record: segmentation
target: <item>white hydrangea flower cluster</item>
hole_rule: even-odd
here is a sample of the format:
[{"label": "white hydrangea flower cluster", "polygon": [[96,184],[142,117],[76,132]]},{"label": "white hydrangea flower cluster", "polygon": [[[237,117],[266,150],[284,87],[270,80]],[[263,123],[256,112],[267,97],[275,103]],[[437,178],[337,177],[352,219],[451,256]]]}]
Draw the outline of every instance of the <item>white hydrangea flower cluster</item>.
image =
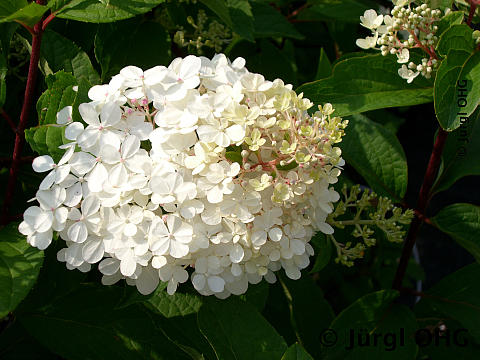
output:
[{"label": "white hydrangea flower cluster", "polygon": [[158,66],[145,71],[133,66],[126,67],[107,84],[92,87],[87,95],[93,101],[79,105],[79,112],[85,123],[72,121],[72,107],[66,107],[57,114],[57,122],[65,127],[65,137],[72,142],[61,146],[67,150],[57,165],[48,154],[36,158],[32,165],[36,172],[48,172],[35,196],[40,206],[29,206],[19,227],[31,245],[44,250],[51,242],[55,230],[67,245],[58,254],[58,260],[66,262],[67,268],[86,272],[97,262],[103,284],[113,284],[123,278],[143,294],[152,293],[161,281],[168,282],[167,290],[170,295],[189,278],[199,293],[222,298],[247,291],[248,283],[257,283],[264,278],[271,283],[276,279],[274,272],[283,268],[289,278],[298,279],[301,275],[300,270],[308,266],[313,250],[309,242],[315,231],[333,233],[333,228],[325,222],[339,196],[329,185],[337,181],[343,161],[340,149],[334,145],[340,142],[347,122],[332,116],[334,109],[328,103],[310,116],[306,111],[313,105],[280,80],[266,81],[263,76],[248,71],[242,57],[231,62],[222,53],[210,59],[192,56],[175,59],[168,67]]},{"label": "white hydrangea flower cluster", "polygon": [[[438,38],[435,34],[439,27],[435,24],[443,15],[440,10],[430,9],[426,3],[412,8],[409,1],[397,1],[395,6],[392,10],[391,15],[377,15],[376,11],[372,9],[365,11],[364,15],[360,17],[361,25],[371,30],[373,35],[364,39],[357,39],[356,45],[364,49],[374,48],[381,51],[382,55],[395,54],[398,58],[397,62],[403,64],[397,73],[410,84],[420,74],[426,78],[430,78],[433,72],[438,68],[439,64],[435,50]],[[426,53],[427,57],[422,58],[421,63],[416,64],[410,60],[410,54],[409,49],[420,48]]]}]

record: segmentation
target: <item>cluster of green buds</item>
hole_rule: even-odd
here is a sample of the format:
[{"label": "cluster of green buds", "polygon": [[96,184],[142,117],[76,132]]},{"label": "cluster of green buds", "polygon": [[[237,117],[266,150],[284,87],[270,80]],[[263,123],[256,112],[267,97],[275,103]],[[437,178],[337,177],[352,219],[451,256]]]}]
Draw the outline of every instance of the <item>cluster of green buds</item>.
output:
[{"label": "cluster of green buds", "polygon": [[475,30],[472,35],[472,36],[475,41],[476,45],[480,45],[480,32],[479,30]]},{"label": "cluster of green buds", "polygon": [[201,9],[198,12],[196,21],[192,16],[188,16],[187,19],[188,23],[193,27],[194,32],[190,33],[181,26],[176,32],[173,39],[175,43],[181,47],[187,47],[191,50],[194,49],[198,54],[202,54],[204,46],[215,50],[215,52],[221,52],[224,46],[231,41],[232,35],[229,29],[214,19],[209,19],[205,11]]},{"label": "cluster of green buds", "polygon": [[[334,227],[343,228],[350,226],[354,227],[351,235],[362,240],[354,245],[350,242],[344,244],[337,242],[333,235],[329,235],[337,249],[337,256],[336,261],[348,266],[352,266],[355,259],[363,257],[365,249],[368,247],[374,246],[377,242],[374,229],[377,228],[383,232],[389,242],[402,242],[406,233],[404,225],[410,224],[414,214],[412,210],[408,209],[404,211],[401,208],[394,206],[391,200],[385,197],[380,197],[375,193],[366,190],[362,191],[359,185],[352,186],[349,192],[345,184],[342,189],[343,199],[336,204],[335,210],[327,217],[327,222]],[[353,218],[345,219],[345,215],[351,215]]]},{"label": "cluster of green buds", "polygon": [[[397,63],[404,64],[398,71],[399,75],[410,83],[419,75],[430,78],[437,69],[439,64],[435,50],[438,40],[436,33],[438,29],[437,22],[442,18],[443,14],[441,10],[429,8],[426,3],[415,7],[407,0],[398,0],[390,15],[379,15],[373,10],[368,10],[360,17],[361,25],[371,30],[374,36],[357,40],[357,45],[363,49],[374,48],[380,50],[382,55],[393,54],[397,56]],[[422,49],[426,56],[417,63],[410,61],[410,50],[417,48]]]}]

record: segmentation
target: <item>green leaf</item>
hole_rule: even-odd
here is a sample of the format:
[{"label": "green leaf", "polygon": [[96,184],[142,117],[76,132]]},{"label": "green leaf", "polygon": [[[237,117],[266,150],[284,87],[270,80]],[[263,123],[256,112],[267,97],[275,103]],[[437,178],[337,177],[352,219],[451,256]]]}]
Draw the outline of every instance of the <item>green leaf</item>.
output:
[{"label": "green leaf", "polygon": [[[407,306],[392,303],[398,296],[398,292],[394,290],[381,290],[364,296],[357,300],[338,315],[330,325],[330,329],[325,331],[321,336],[325,351],[325,359],[372,359],[376,358],[401,359],[416,359],[417,347],[413,336],[417,328],[416,318]],[[370,346],[358,347],[357,336],[362,336],[364,341],[369,335]],[[352,333],[354,337],[353,349],[351,348],[352,342]],[[400,338],[404,339],[404,344],[400,345]],[[377,346],[373,345],[373,341],[377,341]],[[384,356],[388,351],[388,357]]]},{"label": "green leaf", "polygon": [[29,128],[25,130],[25,138],[26,140],[34,151],[41,155],[49,154],[57,162],[63,155],[65,151],[64,149],[60,149],[57,147],[71,141],[65,139],[64,134],[64,127],[57,126],[52,124]]},{"label": "green leaf", "polygon": [[98,84],[100,81],[99,75],[93,67],[88,55],[83,51],[73,42],[59,34],[48,29],[44,34],[42,40],[41,55],[47,62],[50,69],[54,72],[62,70],[72,73],[77,79],[83,76],[93,85]]},{"label": "green leaf", "polygon": [[332,66],[323,48],[321,48],[321,50],[318,64],[317,71],[315,78],[315,80],[318,80],[326,78],[332,75]]},{"label": "green leaf", "polygon": [[57,17],[67,19],[85,22],[104,23],[113,22],[130,18],[147,12],[156,6],[164,2],[165,0],[84,0],[60,0],[52,10],[58,11]]},{"label": "green leaf", "polygon": [[316,256],[314,265],[310,273],[320,272],[329,262],[331,258],[332,254],[333,247],[332,246],[332,242],[322,233],[318,233],[312,238],[311,242],[314,248]]},{"label": "green leaf", "polygon": [[441,170],[433,190],[435,192],[439,192],[447,189],[462,177],[470,175],[480,175],[480,163],[478,160],[478,155],[480,152],[480,123],[479,119],[480,113],[480,108],[467,119],[461,119],[461,124],[459,128],[448,135],[442,157],[442,163]]},{"label": "green leaf", "polygon": [[0,109],[4,105],[6,98],[6,76],[8,71],[8,67],[7,62],[3,54],[1,52],[0,54]]},{"label": "green leaf", "polygon": [[241,153],[236,151],[226,151],[225,156],[230,161],[239,163],[240,165],[243,163],[243,159]]},{"label": "green leaf", "polygon": [[211,10],[229,27],[236,33],[246,40],[253,42],[254,40],[254,28],[253,17],[250,4],[249,4],[248,0],[227,0],[223,1],[219,0],[199,0]]},{"label": "green leaf", "polygon": [[298,280],[291,280],[282,275],[278,275],[286,297],[291,307],[291,318],[292,324],[297,336],[301,339],[302,343],[306,350],[316,358],[321,358],[321,350],[318,344],[319,329],[326,329],[335,316],[331,307],[324,297],[321,289],[315,283],[310,276],[304,276]]},{"label": "green leaf", "polygon": [[277,10],[268,4],[254,1],[251,4],[254,20],[255,38],[264,37],[285,37],[297,39],[303,39],[305,36],[298,32],[292,24]]},{"label": "green leaf", "polygon": [[473,30],[467,25],[463,24],[454,24],[445,32],[440,37],[436,49],[439,54],[444,56],[448,55],[449,51],[456,50],[462,50],[470,53],[473,51],[475,44],[474,40],[472,37]]},{"label": "green leaf", "polygon": [[427,0],[426,2],[431,9],[439,9],[444,10],[452,7],[453,0]]},{"label": "green leaf", "polygon": [[33,247],[28,244],[25,237],[18,232],[17,223],[13,223],[0,230],[0,319],[15,309],[20,302],[28,293],[36,281],[38,275],[43,261],[43,252]]},{"label": "green leaf", "polygon": [[[170,39],[168,34],[160,24],[155,22],[143,22],[137,18],[119,23],[100,25],[95,38],[95,55],[98,63],[100,64],[102,72],[102,81],[109,80],[110,76],[117,74],[123,67],[134,64],[139,67],[145,70],[151,67],[163,64],[167,66],[171,59],[170,46]],[[122,34],[122,40],[118,41],[119,34]],[[126,49],[136,49],[133,51],[126,51]]]},{"label": "green leaf", "polygon": [[46,81],[48,88],[40,97],[36,105],[39,121],[39,125],[52,124],[56,124],[56,113],[65,107],[73,104],[77,93],[72,88],[77,85],[77,81],[73,75],[61,71],[46,77]]},{"label": "green leaf", "polygon": [[305,97],[317,104],[331,103],[335,109],[335,115],[344,116],[376,109],[392,107],[415,105],[432,102],[432,82],[424,78],[416,78],[414,82],[409,84],[399,76],[397,71],[399,67],[395,56],[384,56],[378,54],[374,55],[357,56],[348,58],[335,64],[332,76],[300,86],[296,91],[304,93]]},{"label": "green leaf", "polygon": [[300,344],[292,344],[294,345],[290,346],[282,357],[281,360],[313,360],[313,359]]},{"label": "green leaf", "polygon": [[404,197],[407,187],[407,166],[406,157],[402,147],[395,135],[385,128],[362,115],[354,115],[350,121],[345,135],[340,146],[342,150],[342,155],[346,163],[354,167],[356,171],[362,175],[369,185],[377,194],[388,196],[396,200],[400,200]]},{"label": "green leaf", "polygon": [[198,324],[201,331],[213,347],[218,358],[224,360],[234,359],[237,360],[248,360],[255,359],[259,360],[276,359],[280,359],[287,348],[285,341],[261,315],[253,306],[236,298],[231,297],[225,300],[217,300],[208,298],[198,314]]},{"label": "green leaf", "polygon": [[477,263],[473,263],[447,276],[426,292],[427,296],[423,297],[416,306],[425,306],[427,305],[435,311],[442,314],[448,319],[455,319],[467,330],[469,335],[473,336],[480,343],[480,289],[478,286],[478,280],[480,277],[480,265]]},{"label": "green leaf", "polygon": [[40,5],[34,2],[27,4],[26,1],[7,0],[5,4],[0,5],[0,23],[5,22],[15,21],[19,23],[27,25],[31,27],[35,25],[42,17],[45,12],[49,9],[47,6]]},{"label": "green leaf", "polygon": [[[438,26],[438,30],[436,32],[436,36],[439,37],[448,29],[453,25],[462,23],[464,17],[464,13],[461,11],[454,11],[452,12],[451,12],[436,23],[436,26]],[[451,0],[446,0],[449,1]]]},{"label": "green leaf", "polygon": [[265,307],[266,303],[269,293],[269,285],[266,281],[262,281],[257,284],[249,284],[247,292],[244,294],[239,296],[239,298],[247,302],[252,305],[261,313]]},{"label": "green leaf", "polygon": [[475,110],[480,102],[480,53],[476,52],[470,56],[464,51],[460,51],[452,50],[440,66],[438,70],[435,82],[435,109],[438,120],[443,129],[450,131],[457,129],[461,124],[461,117],[469,117]]},{"label": "green leaf", "polygon": [[148,302],[155,311],[167,318],[170,318],[178,316],[183,316],[198,313],[203,303],[202,297],[195,294],[177,292],[173,295],[169,295],[163,288],[163,290],[155,292],[155,295],[149,298]]},{"label": "green leaf", "polygon": [[480,207],[469,204],[459,203],[445,207],[434,217],[430,219],[440,230],[450,235],[456,242],[467,250],[476,258],[477,262],[480,262],[480,239],[478,235],[480,234]]},{"label": "green leaf", "polygon": [[167,339],[156,325],[158,323],[156,315],[150,313],[139,304],[132,305],[126,309],[115,309],[113,305],[117,302],[122,293],[121,287],[92,286],[88,285],[83,285],[43,306],[38,306],[30,311],[23,312],[17,316],[24,327],[43,345],[63,358],[72,359],[137,359],[141,358],[150,359],[187,359],[180,349]]},{"label": "green leaf", "polygon": [[298,19],[302,20],[317,21],[321,21],[336,20],[344,22],[348,22],[358,24],[360,20],[359,20],[366,10],[377,7],[376,2],[365,0],[310,0],[311,6],[299,13]]}]

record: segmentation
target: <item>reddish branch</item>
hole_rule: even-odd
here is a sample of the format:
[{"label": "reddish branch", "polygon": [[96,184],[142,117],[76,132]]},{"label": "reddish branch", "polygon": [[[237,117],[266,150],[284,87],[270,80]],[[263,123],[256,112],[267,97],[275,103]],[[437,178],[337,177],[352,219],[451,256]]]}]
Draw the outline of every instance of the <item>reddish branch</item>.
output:
[{"label": "reddish branch", "polygon": [[469,25],[470,26],[473,19],[473,17],[477,8],[477,7],[480,3],[480,1],[478,0],[472,0],[468,1],[470,4],[470,8],[469,15],[467,21],[467,25]]},{"label": "reddish branch", "polygon": [[[18,175],[19,167],[21,163],[21,154],[25,140],[24,135],[24,131],[26,127],[31,109],[34,101],[34,95],[38,71],[38,66],[40,55],[41,41],[44,29],[43,26],[44,20],[43,18],[33,27],[32,40],[32,46],[26,87],[24,95],[24,101],[21,112],[18,126],[16,128],[16,134],[12,159],[6,193],[2,210],[1,211],[1,222],[5,225],[9,220],[8,214],[13,198]],[[45,4],[45,0],[37,0],[36,2],[41,5]]]},{"label": "reddish branch", "polygon": [[400,290],[402,286],[403,279],[405,275],[408,263],[411,256],[418,232],[423,220],[425,220],[424,213],[430,199],[431,194],[431,190],[439,168],[441,160],[441,155],[444,148],[448,133],[440,127],[432,152],[420,191],[417,206],[415,210],[415,216],[411,224],[405,241],[400,260],[395,276],[392,287],[395,289]]}]

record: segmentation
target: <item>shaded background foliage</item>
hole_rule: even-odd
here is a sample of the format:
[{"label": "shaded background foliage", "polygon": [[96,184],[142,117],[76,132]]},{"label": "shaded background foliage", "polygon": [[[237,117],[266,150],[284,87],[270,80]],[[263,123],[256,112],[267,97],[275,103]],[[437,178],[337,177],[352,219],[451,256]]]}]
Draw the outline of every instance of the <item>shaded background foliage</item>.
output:
[{"label": "shaded background foliage", "polygon": [[[475,358],[480,352],[480,293],[478,289],[480,212],[478,206],[454,203],[479,204],[478,179],[479,122],[476,113],[470,117],[468,152],[461,158],[456,155],[458,130],[450,135],[443,158],[443,171],[426,215],[430,224],[422,227],[417,243],[419,258],[410,260],[403,286],[412,291],[390,290],[401,252],[402,245],[389,243],[378,233],[379,243],[350,269],[334,263],[334,246],[319,234],[312,241],[317,253],[310,267],[297,282],[280,275],[274,286],[264,282],[250,287],[245,295],[224,300],[201,297],[185,285],[174,296],[167,296],[162,286],[147,298],[123,283],[108,287],[101,286],[98,274],[69,271],[55,259],[61,244],[57,242],[43,253],[28,246],[16,229],[27,200],[33,197],[42,178],[31,170],[31,159],[38,153],[59,157],[57,146],[63,142],[63,133],[53,126],[56,112],[67,104],[87,102],[86,92],[91,85],[106,82],[124,66],[133,64],[145,69],[191,53],[208,56],[223,52],[232,59],[240,55],[246,59],[248,69],[272,80],[278,77],[298,88],[317,104],[332,102],[340,115],[351,120],[342,147],[347,164],[338,185],[358,183],[405,206],[414,207],[438,126],[433,105],[433,81],[419,78],[409,85],[397,76],[395,58],[359,52],[354,40],[367,34],[357,22],[366,9],[392,6],[390,2],[365,0],[310,0],[306,1],[218,0],[182,1],[142,0],[50,0],[46,9],[24,0],[4,0],[0,6],[0,110],[16,124],[20,114],[27,75],[32,35],[18,21],[31,28],[45,13],[54,14],[43,36],[39,66],[40,74],[35,90],[36,109],[30,117],[25,134],[28,143],[23,152],[9,220],[13,222],[0,230],[0,353],[1,359],[107,359],[111,358],[198,359],[326,359],[360,358],[411,359]],[[350,329],[375,333],[398,332],[402,327],[409,336],[404,346],[386,352],[384,344],[345,351],[345,335]],[[446,346],[444,339],[439,346],[416,346],[413,336],[416,330],[426,328],[433,332],[443,325],[452,330],[467,328],[467,347]],[[14,136],[8,120],[0,122],[0,185],[6,190]],[[334,346],[322,345],[322,330],[329,328],[335,330],[339,339]],[[337,230],[336,239],[346,243],[351,237],[347,231]],[[432,6],[449,7],[453,1],[434,1]],[[460,2],[455,6],[468,12],[468,4]],[[203,26],[198,14],[207,15]],[[4,202],[5,192],[0,191],[0,202]]]}]

